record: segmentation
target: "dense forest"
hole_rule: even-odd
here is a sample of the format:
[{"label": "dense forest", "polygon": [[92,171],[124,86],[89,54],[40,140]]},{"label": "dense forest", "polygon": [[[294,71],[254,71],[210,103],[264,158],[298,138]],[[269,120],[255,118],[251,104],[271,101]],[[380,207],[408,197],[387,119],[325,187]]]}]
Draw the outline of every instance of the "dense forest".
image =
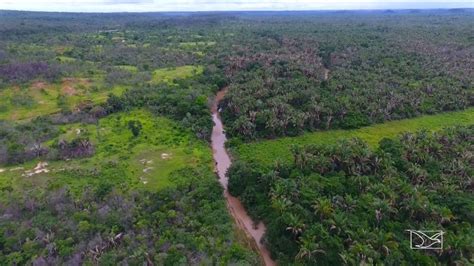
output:
[{"label": "dense forest", "polygon": [[241,41],[235,44],[228,59],[225,72],[232,81],[227,99],[223,104],[229,134],[245,139],[301,134],[305,130],[340,128],[344,129],[355,128],[375,123],[448,111],[463,109],[474,104],[473,87],[474,50],[472,42],[474,24],[471,13],[466,16],[453,17],[406,14],[402,17],[385,14],[374,16],[349,16],[342,14],[293,21],[291,17],[280,20],[265,21],[254,23]]},{"label": "dense forest", "polygon": [[[235,163],[229,170],[229,188],[231,193],[240,197],[254,217],[267,221],[267,243],[274,255],[284,264],[302,263],[307,265],[376,264],[401,265],[433,265],[439,263],[450,265],[467,265],[472,262],[474,237],[472,225],[474,209],[473,182],[474,126],[447,129],[438,133],[420,132],[415,134],[407,133],[396,139],[383,139],[378,149],[373,151],[360,139],[345,140],[333,145],[292,146],[293,162],[288,164],[276,164],[274,168],[264,169],[254,164],[243,162]],[[442,229],[445,233],[444,249],[420,253],[410,248],[406,230],[414,228],[434,228]]]},{"label": "dense forest", "polygon": [[[174,175],[179,175],[179,186],[158,192],[121,191],[106,183],[101,183],[95,188],[88,188],[78,196],[73,196],[67,187],[47,189],[47,193],[41,189],[31,188],[15,192],[3,189],[5,199],[9,203],[1,205],[3,210],[0,233],[1,261],[7,265],[21,265],[29,263],[36,265],[80,265],[84,263],[106,265],[112,265],[123,262],[135,265],[144,263],[168,265],[199,264],[203,265],[220,264],[256,264],[258,261],[255,256],[238,244],[233,244],[233,228],[229,221],[222,200],[221,189],[207,173],[190,169],[185,169]],[[74,178],[82,178],[81,174],[74,173]]]},{"label": "dense forest", "polygon": [[[225,88],[226,93],[218,107],[234,162],[229,171],[229,191],[240,199],[252,217],[266,223],[265,243],[278,265],[430,264],[473,264],[473,192],[474,18],[472,9],[434,10],[299,12],[232,12],[109,14],[91,14],[0,11],[0,265],[96,265],[135,264],[160,265],[261,265],[257,252],[229,215],[222,189],[217,181],[210,143],[213,125],[210,108],[217,92]],[[420,252],[409,249],[407,229],[432,228],[445,230],[445,248],[441,251]],[[280,150],[289,155],[280,160]]]}]

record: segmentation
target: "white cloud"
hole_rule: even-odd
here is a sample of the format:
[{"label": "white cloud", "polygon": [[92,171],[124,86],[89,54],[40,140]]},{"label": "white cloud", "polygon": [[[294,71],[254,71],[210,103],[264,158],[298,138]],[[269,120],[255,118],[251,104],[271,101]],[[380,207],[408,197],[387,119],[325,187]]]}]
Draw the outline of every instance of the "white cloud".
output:
[{"label": "white cloud", "polygon": [[427,0],[430,2],[419,2],[407,0],[364,0],[360,1],[354,0],[334,0],[332,1],[324,0],[216,0],[0,0],[0,9],[43,11],[65,11],[96,12],[139,12],[162,11],[211,11],[240,10],[320,10],[343,9],[374,9],[393,8],[397,9],[402,8],[438,8],[469,7],[474,8],[474,1],[470,0],[458,0],[455,2],[448,2],[445,0]]}]

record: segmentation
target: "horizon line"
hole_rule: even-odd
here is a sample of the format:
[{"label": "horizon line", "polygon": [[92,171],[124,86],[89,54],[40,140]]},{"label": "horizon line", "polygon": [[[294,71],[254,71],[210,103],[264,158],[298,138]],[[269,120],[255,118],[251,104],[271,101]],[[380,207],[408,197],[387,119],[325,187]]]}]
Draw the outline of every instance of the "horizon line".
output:
[{"label": "horizon line", "polygon": [[135,14],[144,13],[207,13],[220,13],[243,12],[327,12],[350,11],[405,11],[422,10],[426,11],[433,10],[473,10],[474,12],[474,7],[447,7],[417,8],[416,7],[410,8],[396,8],[374,8],[342,9],[282,9],[280,10],[272,9],[265,10],[267,9],[244,10],[246,9],[238,10],[205,10],[183,11],[171,10],[163,11],[165,10],[155,11],[105,11],[101,12],[91,11],[59,11],[37,10],[13,9],[0,9],[0,12],[20,12],[43,13],[60,13],[83,14],[108,14],[137,13]]}]

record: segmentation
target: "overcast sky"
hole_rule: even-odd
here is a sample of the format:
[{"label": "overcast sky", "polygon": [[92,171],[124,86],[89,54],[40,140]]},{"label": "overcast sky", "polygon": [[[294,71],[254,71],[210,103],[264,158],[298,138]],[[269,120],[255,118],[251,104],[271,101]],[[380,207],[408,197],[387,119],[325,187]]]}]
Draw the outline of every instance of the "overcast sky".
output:
[{"label": "overcast sky", "polygon": [[446,0],[442,1],[438,0],[417,1],[401,0],[364,0],[360,1],[350,0],[0,0],[0,9],[13,10],[54,11],[85,12],[140,12],[163,11],[216,11],[239,10],[325,10],[348,9],[383,9],[438,8],[450,8],[465,7],[474,8],[474,0],[456,0],[452,1]]}]

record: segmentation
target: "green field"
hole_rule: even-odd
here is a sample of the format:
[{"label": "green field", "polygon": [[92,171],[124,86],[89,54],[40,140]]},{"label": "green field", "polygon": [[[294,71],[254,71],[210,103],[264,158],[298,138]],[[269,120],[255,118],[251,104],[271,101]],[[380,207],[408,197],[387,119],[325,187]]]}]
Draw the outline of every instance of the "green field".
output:
[{"label": "green field", "polygon": [[[172,172],[187,167],[204,167],[207,171],[212,172],[212,160],[211,153],[206,143],[193,137],[192,133],[178,127],[176,123],[168,119],[154,116],[147,111],[140,110],[130,112],[111,115],[100,120],[99,125],[71,124],[66,125],[61,128],[62,134],[56,139],[50,141],[44,145],[49,146],[61,139],[69,141],[78,137],[88,137],[95,146],[95,153],[93,157],[66,161],[47,161],[49,172],[26,176],[26,171],[33,169],[39,161],[34,161],[23,164],[21,168],[15,167],[4,168],[0,170],[0,188],[4,187],[21,188],[33,186],[45,186],[46,191],[50,188],[67,186],[79,194],[86,187],[95,187],[102,182],[107,182],[119,188],[133,187],[156,191],[174,184]],[[137,138],[133,136],[127,125],[129,120],[139,120],[143,127]]]},{"label": "green field", "polygon": [[240,145],[233,149],[235,155],[239,158],[243,160],[260,162],[266,165],[272,165],[277,160],[291,160],[291,156],[290,149],[291,145],[319,144],[334,143],[340,139],[357,137],[367,142],[370,147],[376,147],[381,139],[394,137],[404,132],[416,131],[424,129],[434,131],[450,126],[474,124],[474,108],[470,108],[464,111],[452,112],[435,115],[424,116],[416,118],[393,121],[352,130],[332,130],[309,133],[296,137],[288,137],[271,140],[264,140]]},{"label": "green field", "polygon": [[[97,104],[106,101],[109,94],[121,95],[126,90],[128,86],[122,85],[116,85],[112,87],[108,87],[104,81],[103,75],[96,75],[90,78],[64,78],[59,82],[54,84],[41,81],[37,81],[25,87],[11,86],[4,89],[0,90],[0,120],[23,120],[58,112],[63,108],[73,110],[76,105],[85,101],[90,101]],[[188,78],[203,72],[203,67],[187,65],[173,68],[164,68],[156,69],[153,73],[152,83],[157,84],[163,82],[170,84],[176,79],[183,79]],[[116,68],[134,73],[138,73],[138,67],[129,65],[117,65]],[[64,57],[60,60],[69,60]]]},{"label": "green field", "polygon": [[0,120],[21,120],[33,118],[41,115],[45,115],[55,113],[59,111],[63,108],[73,110],[76,105],[82,102],[89,101],[96,103],[100,103],[105,101],[110,93],[119,95],[127,88],[124,86],[116,86],[109,88],[104,85],[101,77],[95,77],[93,78],[64,78],[61,82],[53,84],[40,81],[34,82],[25,88],[13,86],[0,90],[0,99],[3,99],[0,103]]},{"label": "green field", "polygon": [[138,68],[136,66],[128,65],[116,65],[118,66],[114,66],[118,69],[124,70],[134,73],[138,72]]},{"label": "green field", "polygon": [[210,41],[208,42],[200,41],[198,42],[183,42],[179,43],[179,47],[187,49],[190,49],[198,47],[198,48],[202,48],[210,46],[213,46],[217,43],[215,42]]},{"label": "green field", "polygon": [[171,68],[165,68],[157,69],[153,72],[153,76],[152,81],[154,84],[164,82],[170,84],[171,82],[172,84],[174,79],[183,79],[191,77],[195,75],[200,74],[204,71],[202,66],[198,66],[186,65],[187,66],[183,66]]},{"label": "green field", "polygon": [[63,62],[68,63],[75,62],[76,60],[75,58],[64,56],[57,56],[56,58],[59,62]]}]

